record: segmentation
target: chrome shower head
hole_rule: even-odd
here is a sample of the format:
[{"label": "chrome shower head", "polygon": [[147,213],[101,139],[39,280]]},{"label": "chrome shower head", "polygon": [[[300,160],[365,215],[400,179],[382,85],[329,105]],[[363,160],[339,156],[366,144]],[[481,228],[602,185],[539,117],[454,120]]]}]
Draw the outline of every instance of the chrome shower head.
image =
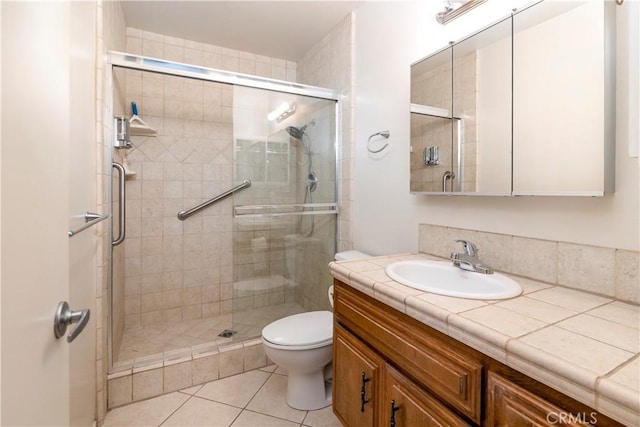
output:
[{"label": "chrome shower head", "polygon": [[306,125],[300,128],[299,128],[292,126],[288,126],[286,129],[287,133],[293,138],[297,140],[302,141],[302,139],[305,133]]}]

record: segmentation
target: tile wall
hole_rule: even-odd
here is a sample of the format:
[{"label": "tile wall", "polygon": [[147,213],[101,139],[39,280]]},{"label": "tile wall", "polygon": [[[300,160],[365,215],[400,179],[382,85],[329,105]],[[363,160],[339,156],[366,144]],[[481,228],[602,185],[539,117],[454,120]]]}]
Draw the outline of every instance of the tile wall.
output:
[{"label": "tile wall", "polygon": [[[339,202],[340,216],[338,226],[338,251],[353,249],[352,225],[353,219],[351,206],[354,199],[353,188],[353,173],[355,149],[355,108],[355,101],[353,97],[355,90],[354,47],[355,31],[352,13],[346,17],[326,36],[306,53],[298,62],[298,83],[334,89],[340,93],[342,106],[340,114],[341,137],[342,141],[339,157]],[[321,267],[326,269],[326,264]]]},{"label": "tile wall", "polygon": [[[231,187],[233,183],[233,123],[234,95],[232,86],[127,70],[126,81],[127,102],[136,100],[141,117],[159,132],[157,137],[135,137],[132,142],[135,148],[126,153],[129,168],[138,174],[127,182],[127,230],[125,276],[125,305],[127,325],[146,324],[174,319],[189,319],[230,313],[232,308],[234,271],[234,238],[249,238],[247,234],[233,232],[231,200],[226,200],[182,222],[176,218],[177,212],[191,207]],[[169,60],[291,81],[296,81],[296,64],[287,61],[127,28],[127,52]]]},{"label": "tile wall", "polygon": [[640,304],[640,252],[634,251],[531,238],[425,224],[420,224],[419,247],[420,252],[449,259],[450,252],[462,250],[455,246],[454,239],[464,239],[475,243],[479,250],[479,258],[496,270],[550,283],[616,298],[620,300],[636,304]]},{"label": "tile wall", "polygon": [[223,378],[265,366],[268,362],[261,340],[257,339],[218,347],[214,344],[208,344],[197,347],[193,347],[187,351],[177,351],[172,354],[165,353],[164,357],[142,361],[138,365],[109,375],[108,380],[108,395],[109,409],[201,384],[220,378]]}]

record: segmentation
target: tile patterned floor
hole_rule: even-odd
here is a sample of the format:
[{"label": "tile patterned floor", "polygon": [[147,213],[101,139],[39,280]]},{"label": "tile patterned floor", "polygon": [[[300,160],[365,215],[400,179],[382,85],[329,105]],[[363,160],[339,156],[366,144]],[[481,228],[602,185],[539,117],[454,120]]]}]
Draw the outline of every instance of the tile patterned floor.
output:
[{"label": "tile patterned floor", "polygon": [[317,411],[302,411],[291,408],[286,404],[286,390],[287,378],[284,370],[273,365],[264,368],[221,379],[205,384],[114,409],[107,414],[103,426],[180,426],[269,427],[273,426],[292,427],[341,427],[342,425],[333,414],[331,406]]}]

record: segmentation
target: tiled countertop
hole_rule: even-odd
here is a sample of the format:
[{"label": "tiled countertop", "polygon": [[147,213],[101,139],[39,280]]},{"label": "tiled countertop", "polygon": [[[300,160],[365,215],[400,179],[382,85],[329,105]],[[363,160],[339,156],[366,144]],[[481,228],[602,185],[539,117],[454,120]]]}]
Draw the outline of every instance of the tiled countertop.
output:
[{"label": "tiled countertop", "polygon": [[361,260],[334,262],[330,264],[331,273],[337,279],[368,295],[577,400],[629,426],[640,426],[640,307],[598,295],[577,290],[548,284],[506,274],[521,284],[524,293],[516,298],[498,301],[485,301],[448,297],[413,289],[392,280],[384,272],[384,267],[393,262],[411,259],[440,259],[424,255],[404,254],[395,256],[375,257]]}]

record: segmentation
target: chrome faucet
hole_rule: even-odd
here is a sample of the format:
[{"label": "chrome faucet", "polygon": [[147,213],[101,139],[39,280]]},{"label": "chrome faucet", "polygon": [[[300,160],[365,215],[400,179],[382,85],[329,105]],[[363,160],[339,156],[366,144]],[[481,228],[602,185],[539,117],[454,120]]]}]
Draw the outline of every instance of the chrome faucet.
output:
[{"label": "chrome faucet", "polygon": [[456,243],[462,243],[463,247],[464,253],[452,252],[449,259],[452,261],[454,266],[461,268],[461,269],[485,274],[493,274],[493,268],[482,263],[477,257],[478,249],[473,243],[465,240],[455,240]]}]

